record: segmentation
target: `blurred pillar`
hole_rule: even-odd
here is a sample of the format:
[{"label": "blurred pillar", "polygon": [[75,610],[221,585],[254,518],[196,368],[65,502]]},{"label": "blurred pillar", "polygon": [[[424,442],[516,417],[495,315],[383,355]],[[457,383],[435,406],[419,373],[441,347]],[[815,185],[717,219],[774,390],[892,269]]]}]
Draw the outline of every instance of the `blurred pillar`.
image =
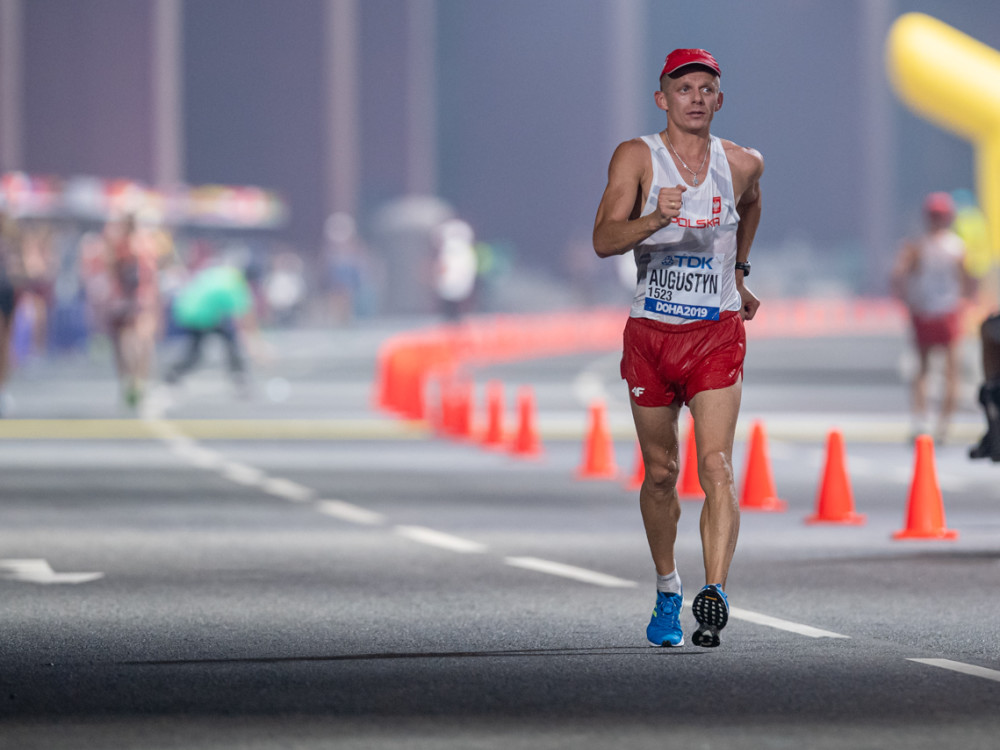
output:
[{"label": "blurred pillar", "polygon": [[405,5],[408,16],[408,45],[406,91],[406,133],[407,163],[406,186],[410,194],[436,195],[437,189],[437,128],[436,115],[437,101],[435,65],[436,27],[435,0],[411,0]]},{"label": "blurred pillar", "polygon": [[23,107],[24,99],[23,76],[23,0],[1,0],[0,5],[0,171],[23,169]]},{"label": "blurred pillar", "polygon": [[327,0],[325,16],[325,76],[327,132],[326,161],[325,170],[327,215],[334,213],[345,213],[355,218],[358,209],[360,136],[358,82],[360,73],[358,62],[359,17],[357,0]]},{"label": "blurred pillar", "polygon": [[884,52],[885,41],[895,13],[893,0],[868,0],[860,4],[862,35],[862,57],[859,74],[864,82],[861,155],[863,238],[868,264],[869,288],[862,291],[883,293],[888,289],[888,279],[900,232],[894,202],[894,179],[896,168],[893,114],[893,97],[887,79],[881,72],[885,69]]},{"label": "blurred pillar", "polygon": [[165,189],[184,182],[184,150],[181,52],[182,48],[182,0],[156,0],[152,17],[153,26],[152,93],[152,136],[153,152],[152,179],[155,186]]},{"label": "blurred pillar", "polygon": [[655,84],[642,85],[647,81],[655,81],[655,74],[644,74],[641,63],[645,58],[645,45],[643,17],[644,0],[613,0],[612,15],[608,29],[610,83],[611,147],[645,132],[642,115],[643,94],[648,88],[650,100],[655,89]]}]

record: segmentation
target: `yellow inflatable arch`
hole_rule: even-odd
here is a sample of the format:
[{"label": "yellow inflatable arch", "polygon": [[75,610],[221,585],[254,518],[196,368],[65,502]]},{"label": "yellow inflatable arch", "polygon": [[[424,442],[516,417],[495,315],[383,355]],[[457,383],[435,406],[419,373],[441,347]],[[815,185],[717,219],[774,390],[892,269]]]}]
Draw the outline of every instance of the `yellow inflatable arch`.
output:
[{"label": "yellow inflatable arch", "polygon": [[985,261],[987,266],[1000,259],[1000,52],[932,17],[918,13],[909,13],[899,17],[890,29],[886,44],[886,63],[890,81],[900,98],[914,111],[928,120],[970,141],[974,146],[977,195],[989,225],[989,243],[985,250],[991,257]]}]

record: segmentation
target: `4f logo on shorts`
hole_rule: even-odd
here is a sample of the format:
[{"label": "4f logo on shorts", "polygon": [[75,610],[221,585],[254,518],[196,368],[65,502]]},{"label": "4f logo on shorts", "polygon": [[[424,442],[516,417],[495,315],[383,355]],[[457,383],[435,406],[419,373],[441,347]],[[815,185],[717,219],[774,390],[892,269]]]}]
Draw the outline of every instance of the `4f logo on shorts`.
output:
[{"label": "4f logo on shorts", "polygon": [[637,399],[641,396],[645,389],[644,387],[637,386],[633,388],[632,387],[631,391]]}]

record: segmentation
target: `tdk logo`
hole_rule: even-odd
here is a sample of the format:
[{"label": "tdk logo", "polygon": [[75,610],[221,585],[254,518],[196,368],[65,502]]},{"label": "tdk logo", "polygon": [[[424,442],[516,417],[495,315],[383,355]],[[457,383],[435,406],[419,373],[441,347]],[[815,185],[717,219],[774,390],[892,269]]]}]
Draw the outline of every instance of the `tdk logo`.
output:
[{"label": "tdk logo", "polygon": [[671,255],[664,258],[661,265],[666,266],[676,266],[682,268],[713,270],[712,264],[713,258],[704,256],[693,256]]}]

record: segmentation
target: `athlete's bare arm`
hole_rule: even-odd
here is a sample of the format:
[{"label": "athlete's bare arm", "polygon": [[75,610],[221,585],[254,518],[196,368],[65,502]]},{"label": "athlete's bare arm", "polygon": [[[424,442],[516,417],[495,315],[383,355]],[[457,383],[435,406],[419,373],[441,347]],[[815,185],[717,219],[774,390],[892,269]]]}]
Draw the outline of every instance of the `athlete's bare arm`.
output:
[{"label": "athlete's bare arm", "polygon": [[901,300],[905,300],[906,292],[906,280],[916,269],[918,254],[917,246],[909,240],[903,242],[897,254],[891,274],[890,284],[892,293]]},{"label": "athlete's bare arm", "polygon": [[[733,179],[735,197],[740,220],[737,228],[736,247],[736,261],[746,263],[759,224],[762,210],[762,200],[760,180],[764,170],[764,163],[761,154],[754,149],[741,147],[729,141],[724,141],[724,146]],[[742,316],[744,320],[752,320],[761,302],[744,284],[745,273],[737,269],[736,278],[737,289],[742,299]]]},{"label": "athlete's bare arm", "polygon": [[681,185],[659,190],[657,209],[644,216],[639,215],[652,180],[652,163],[648,146],[639,138],[621,143],[612,156],[608,172],[608,182],[597,211],[593,235],[593,245],[598,256],[607,257],[625,253],[669,223],[680,214],[682,194],[687,188]]}]

